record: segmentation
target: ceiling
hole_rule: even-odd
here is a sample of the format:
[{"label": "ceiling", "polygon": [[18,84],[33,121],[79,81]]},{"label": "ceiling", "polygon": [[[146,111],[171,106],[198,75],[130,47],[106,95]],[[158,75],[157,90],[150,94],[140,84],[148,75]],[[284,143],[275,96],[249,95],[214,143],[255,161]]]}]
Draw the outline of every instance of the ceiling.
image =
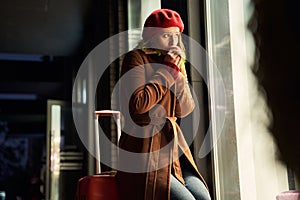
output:
[{"label": "ceiling", "polygon": [[38,1],[34,0],[10,0],[8,1],[0,0],[0,66],[0,121],[8,122],[9,133],[14,134],[31,133],[35,134],[45,132],[46,122],[47,99],[69,99],[75,62],[65,58],[74,54],[80,49],[82,41],[84,37],[86,22],[91,0],[42,0]]},{"label": "ceiling", "polygon": [[36,54],[62,56],[68,55],[72,53],[79,47],[84,31],[84,22],[87,16],[90,0],[42,0],[38,1],[34,0],[12,0],[8,1],[0,0],[1,5],[0,10],[0,24],[1,28],[0,35],[0,52]]}]

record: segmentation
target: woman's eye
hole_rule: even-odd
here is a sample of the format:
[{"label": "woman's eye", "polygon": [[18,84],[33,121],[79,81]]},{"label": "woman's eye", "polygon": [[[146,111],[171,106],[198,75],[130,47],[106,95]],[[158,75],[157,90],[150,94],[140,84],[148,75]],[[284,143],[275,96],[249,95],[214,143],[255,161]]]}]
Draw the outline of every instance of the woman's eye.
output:
[{"label": "woman's eye", "polygon": [[169,38],[170,36],[170,34],[163,34],[163,38]]},{"label": "woman's eye", "polygon": [[[161,36],[164,38],[169,38],[173,36],[171,35],[173,34],[166,33]],[[174,37],[179,38],[180,34],[178,33],[175,34],[174,35],[173,33]]]}]

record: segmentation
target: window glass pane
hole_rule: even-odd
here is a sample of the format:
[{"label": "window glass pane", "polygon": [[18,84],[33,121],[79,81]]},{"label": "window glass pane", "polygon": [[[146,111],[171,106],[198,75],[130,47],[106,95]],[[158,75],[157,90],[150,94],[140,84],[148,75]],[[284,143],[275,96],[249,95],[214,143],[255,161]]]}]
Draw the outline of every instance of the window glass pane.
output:
[{"label": "window glass pane", "polygon": [[[268,130],[271,118],[268,114],[269,111],[266,105],[265,96],[261,92],[257,81],[254,76],[252,69],[254,60],[254,47],[252,38],[247,25],[252,7],[249,0],[218,0],[218,1],[206,1],[207,43],[207,50],[216,67],[209,65],[208,70],[209,85],[211,100],[211,116],[213,139],[219,138],[213,149],[213,162],[216,200],[220,199],[225,200],[254,198],[255,199],[275,199],[277,194],[281,191],[287,190],[287,176],[286,167],[279,163],[276,154],[275,143]],[[222,121],[219,114],[218,116],[220,95],[222,91],[215,87],[219,83],[220,79],[215,75],[220,74],[225,87],[226,104],[224,109],[226,113],[225,122],[219,135],[218,130]]]},{"label": "window glass pane", "polygon": [[[213,162],[216,199],[229,200],[236,200],[240,199],[238,165],[236,144],[235,125],[234,107],[232,78],[231,57],[230,35],[229,22],[229,17],[228,0],[220,0],[218,1],[206,1],[206,9],[207,13],[206,17],[207,25],[207,48],[210,59],[212,59],[214,66],[208,66],[208,78],[211,101],[211,122],[214,145],[213,152]],[[221,108],[218,105],[222,92],[225,92],[225,108]],[[225,109],[226,117],[218,115],[218,109]],[[220,91],[216,85],[220,85],[220,81],[224,86],[224,91]],[[216,76],[218,73],[220,77]]]},{"label": "window glass pane", "polygon": [[128,34],[129,34],[128,38],[128,42],[129,50],[133,49],[138,43],[140,41],[141,37],[141,29],[143,26],[145,20],[151,12],[161,7],[160,0],[143,1],[141,0],[128,0],[128,30],[129,28]]}]

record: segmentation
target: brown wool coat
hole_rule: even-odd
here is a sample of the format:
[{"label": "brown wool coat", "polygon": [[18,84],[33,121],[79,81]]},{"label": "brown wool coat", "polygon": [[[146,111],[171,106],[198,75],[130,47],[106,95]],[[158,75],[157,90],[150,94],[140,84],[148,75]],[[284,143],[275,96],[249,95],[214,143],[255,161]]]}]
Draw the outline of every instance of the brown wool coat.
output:
[{"label": "brown wool coat", "polygon": [[[133,50],[125,55],[121,71],[120,88],[120,97],[121,111],[124,116],[124,124],[119,144],[120,148],[129,152],[138,153],[138,155],[131,157],[121,151],[119,153],[119,170],[117,173],[117,178],[121,199],[132,200],[166,200],[170,199],[170,176],[172,172],[184,185],[178,157],[178,152],[184,152],[184,155],[193,167],[196,173],[202,181],[206,184],[204,180],[198,171],[191,153],[178,124],[176,123],[176,119],[185,117],[193,111],[194,104],[186,78],[180,72],[177,79],[174,79],[167,67],[156,63],[162,63],[164,56],[154,55],[148,55],[144,52],[140,50]],[[134,123],[140,126],[136,127],[128,122],[132,119]],[[146,156],[138,157],[144,152]],[[135,166],[137,171],[132,170]],[[125,166],[129,166],[128,170]]]}]

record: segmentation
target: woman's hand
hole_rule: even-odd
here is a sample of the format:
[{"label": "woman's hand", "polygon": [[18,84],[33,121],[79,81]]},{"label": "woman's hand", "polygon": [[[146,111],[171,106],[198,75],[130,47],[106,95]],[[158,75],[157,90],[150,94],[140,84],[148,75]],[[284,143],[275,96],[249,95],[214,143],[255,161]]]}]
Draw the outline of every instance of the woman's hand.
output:
[{"label": "woman's hand", "polygon": [[164,62],[168,63],[172,63],[178,66],[178,68],[183,60],[182,53],[182,49],[181,51],[180,47],[176,46],[172,46],[166,54],[164,60]]},{"label": "woman's hand", "polygon": [[[177,46],[172,46],[169,51],[165,54],[164,63],[175,70],[175,72],[179,72],[180,71],[185,77],[187,76],[184,63],[184,58],[182,50]],[[175,75],[177,77],[178,75],[179,74]]]}]

